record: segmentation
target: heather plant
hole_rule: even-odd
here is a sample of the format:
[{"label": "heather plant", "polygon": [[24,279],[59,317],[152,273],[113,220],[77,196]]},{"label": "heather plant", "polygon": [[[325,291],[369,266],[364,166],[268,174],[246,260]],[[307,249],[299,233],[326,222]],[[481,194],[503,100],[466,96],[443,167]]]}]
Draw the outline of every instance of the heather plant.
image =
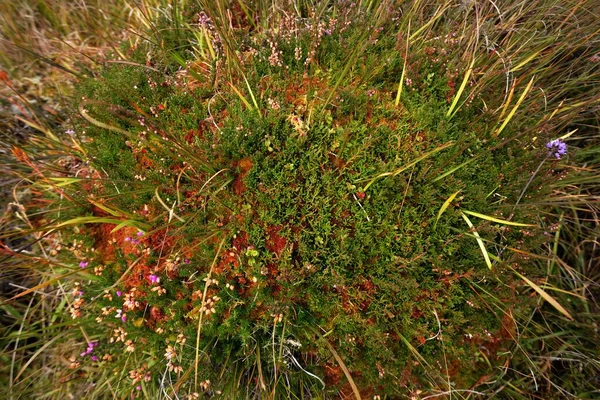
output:
[{"label": "heather plant", "polygon": [[[9,321],[3,338],[7,396],[106,398],[488,398],[591,398],[598,393],[597,270],[597,193],[598,25],[589,2],[401,3],[390,1],[199,2],[140,6],[136,39],[113,44],[113,52],[78,76],[59,124],[46,125],[31,112],[19,118],[42,135],[12,146],[11,174],[19,178],[2,224],[3,255],[12,279],[24,281],[18,291],[11,289],[3,306]],[[51,371],[39,382],[35,374]]]}]

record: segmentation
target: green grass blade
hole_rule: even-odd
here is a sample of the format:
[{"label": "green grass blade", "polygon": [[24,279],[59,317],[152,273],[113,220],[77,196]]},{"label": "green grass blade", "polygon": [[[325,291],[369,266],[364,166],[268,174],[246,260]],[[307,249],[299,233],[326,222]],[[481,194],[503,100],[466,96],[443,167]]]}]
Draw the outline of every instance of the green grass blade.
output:
[{"label": "green grass blade", "polygon": [[[409,37],[406,42],[406,49],[405,53],[403,69],[401,75],[400,81],[399,81],[397,93],[395,101],[395,106],[397,107],[399,103],[401,97],[405,76],[407,65],[408,54],[410,39]],[[411,22],[409,19],[408,26],[408,36],[410,37],[410,28]]]},{"label": "green grass blade", "polygon": [[564,315],[570,320],[574,320],[570,313],[563,307],[550,295],[545,291],[533,282],[518,272],[511,268],[516,275],[522,279],[541,296],[545,300],[549,303],[558,311]]},{"label": "green grass blade", "polygon": [[446,116],[449,117],[454,114],[453,113],[454,109],[456,106],[467,84],[471,74],[472,73],[475,61],[475,57],[473,54],[473,57],[469,67],[464,77],[460,87],[458,91],[456,93],[450,107],[447,112]]},{"label": "green grass blade", "polygon": [[477,242],[481,250],[485,260],[486,264],[491,271],[492,267],[492,264],[490,259],[490,255],[489,255],[481,238],[477,231],[475,230],[474,226],[470,220],[465,214],[466,213],[461,213],[461,215],[475,235]]},{"label": "green grass blade", "polygon": [[441,146],[440,146],[429,152],[424,154],[411,162],[398,169],[397,170],[380,174],[375,177],[364,187],[362,191],[364,192],[376,181],[381,178],[389,176],[395,176],[401,173],[422,161],[427,158],[428,158],[437,153],[449,147],[455,143],[449,142]]},{"label": "green grass blade", "polygon": [[451,174],[465,166],[469,164],[475,160],[475,158],[474,158],[462,163],[459,165],[438,176],[431,181],[433,183],[445,178],[446,177]]},{"label": "green grass blade", "polygon": [[531,224],[519,223],[506,220],[493,217],[483,214],[471,211],[465,210],[463,210],[464,213],[472,216],[476,217],[493,222],[494,222],[506,225],[515,226],[527,227],[536,226],[535,224]]},{"label": "green grass blade", "polygon": [[524,100],[527,94],[530,90],[533,83],[535,77],[532,77],[524,91],[521,95],[516,104],[511,111],[503,123],[497,131],[495,132],[494,136],[498,136],[504,129],[513,117],[517,110],[520,106]]},{"label": "green grass blade", "polygon": [[434,224],[434,230],[441,216],[446,210],[454,199],[460,192],[460,190],[454,193],[448,197],[448,199],[444,202],[442,206],[438,212],[435,223]]}]

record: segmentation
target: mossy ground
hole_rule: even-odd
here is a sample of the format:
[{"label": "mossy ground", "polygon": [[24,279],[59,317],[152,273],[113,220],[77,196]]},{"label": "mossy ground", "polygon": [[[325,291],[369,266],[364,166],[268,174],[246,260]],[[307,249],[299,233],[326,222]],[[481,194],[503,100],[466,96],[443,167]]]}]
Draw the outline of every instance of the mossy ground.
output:
[{"label": "mossy ground", "polygon": [[[396,398],[446,391],[477,391],[524,349],[518,339],[521,327],[540,306],[538,287],[546,283],[537,255],[553,243],[551,208],[526,199],[548,197],[551,183],[563,177],[564,160],[549,158],[545,143],[556,136],[538,119],[543,110],[534,107],[498,128],[512,109],[492,90],[461,94],[465,87],[477,87],[484,79],[481,65],[467,78],[454,23],[448,21],[445,29],[424,33],[420,47],[406,60],[407,36],[398,34],[400,9],[384,16],[342,2],[319,16],[306,10],[261,27],[250,23],[238,7],[232,7],[236,22],[228,38],[204,12],[189,31],[165,33],[161,47],[171,49],[150,60],[144,46],[123,46],[129,63],[111,63],[78,84],[69,125],[78,153],[55,171],[50,186],[61,192],[50,213],[36,223],[43,229],[63,221],[52,251],[64,268],[78,276],[66,284],[65,304],[82,335],[80,347],[65,355],[72,370],[59,378],[66,386],[93,398],[160,395],[241,397],[310,398],[357,395]],[[230,40],[239,43],[234,63],[228,49]],[[529,90],[523,82],[513,101]],[[83,389],[77,375],[91,383]],[[199,18],[190,9],[184,18]]]}]

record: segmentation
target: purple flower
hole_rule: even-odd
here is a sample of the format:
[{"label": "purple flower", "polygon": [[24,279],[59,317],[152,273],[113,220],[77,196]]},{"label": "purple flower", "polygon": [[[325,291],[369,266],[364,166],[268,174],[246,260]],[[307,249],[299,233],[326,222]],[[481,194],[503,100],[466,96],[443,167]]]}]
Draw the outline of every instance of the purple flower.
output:
[{"label": "purple flower", "polygon": [[127,318],[126,319],[126,315],[125,315],[121,316],[121,318],[122,322],[126,322]]},{"label": "purple flower", "polygon": [[80,353],[81,358],[82,357],[84,357],[88,354],[85,352],[84,352]]},{"label": "purple flower", "polygon": [[88,266],[89,264],[88,262],[82,261],[79,264],[80,268],[84,268]]},{"label": "purple flower", "polygon": [[96,362],[94,361],[98,361],[98,357],[94,355],[91,357],[92,361]]},{"label": "purple flower", "polygon": [[67,129],[65,133],[71,136],[72,136],[76,133],[71,129]]},{"label": "purple flower", "polygon": [[142,387],[138,385],[136,388],[136,390],[140,391],[142,388]]},{"label": "purple flower", "polygon": [[123,293],[119,290],[118,291],[117,289],[116,294],[119,298],[122,294]]},{"label": "purple flower", "polygon": [[150,274],[152,275],[149,275],[149,279],[151,283],[155,284],[159,282],[160,280],[158,276],[154,274]]},{"label": "purple flower", "polygon": [[560,139],[554,139],[546,144],[546,146],[549,152],[548,155],[554,157],[558,159],[562,156],[567,154],[567,146],[565,142]]},{"label": "purple flower", "polygon": [[144,232],[142,231],[138,231],[137,234],[138,237],[140,237],[144,235]]},{"label": "purple flower", "polygon": [[185,264],[190,264],[190,260],[186,258],[184,261]]},{"label": "purple flower", "polygon": [[125,242],[130,242],[132,240],[131,237],[127,237],[123,240],[125,240]]}]

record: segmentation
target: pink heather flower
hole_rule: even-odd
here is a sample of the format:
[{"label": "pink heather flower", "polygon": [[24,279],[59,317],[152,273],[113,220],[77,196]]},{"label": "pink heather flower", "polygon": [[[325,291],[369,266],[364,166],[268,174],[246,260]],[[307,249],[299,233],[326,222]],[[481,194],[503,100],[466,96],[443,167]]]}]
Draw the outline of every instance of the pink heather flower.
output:
[{"label": "pink heather flower", "polygon": [[74,130],[70,129],[67,129],[65,133],[71,136],[73,136],[75,134]]},{"label": "pink heather flower", "polygon": [[185,264],[190,264],[190,260],[186,258],[184,261]]},{"label": "pink heather flower", "polygon": [[119,289],[118,291],[117,289],[116,294],[118,297],[121,297],[122,293]]},{"label": "pink heather flower", "polygon": [[88,266],[89,264],[88,262],[82,261],[79,264],[80,268],[84,268]]},{"label": "pink heather flower", "polygon": [[81,358],[82,357],[84,357],[88,354],[85,352],[84,352],[80,353]]},{"label": "pink heather flower", "polygon": [[144,235],[144,232],[142,231],[138,231],[137,234],[138,237],[140,237]]},{"label": "pink heather flower", "polygon": [[149,279],[151,283],[155,284],[159,282],[160,280],[160,279],[157,275],[153,274],[151,274],[150,276],[149,274]]},{"label": "pink heather flower", "polygon": [[91,357],[92,361],[96,362],[94,361],[98,361],[98,357],[94,355]]},{"label": "pink heather flower", "polygon": [[142,387],[138,385],[136,388],[136,390],[140,391],[142,388]]},{"label": "pink heather flower", "polygon": [[127,237],[123,240],[125,240],[125,242],[131,242],[132,238],[131,240],[131,237]]},{"label": "pink heather flower", "polygon": [[125,323],[127,319],[126,316],[127,315],[125,315],[121,316],[122,323],[123,321]]}]

